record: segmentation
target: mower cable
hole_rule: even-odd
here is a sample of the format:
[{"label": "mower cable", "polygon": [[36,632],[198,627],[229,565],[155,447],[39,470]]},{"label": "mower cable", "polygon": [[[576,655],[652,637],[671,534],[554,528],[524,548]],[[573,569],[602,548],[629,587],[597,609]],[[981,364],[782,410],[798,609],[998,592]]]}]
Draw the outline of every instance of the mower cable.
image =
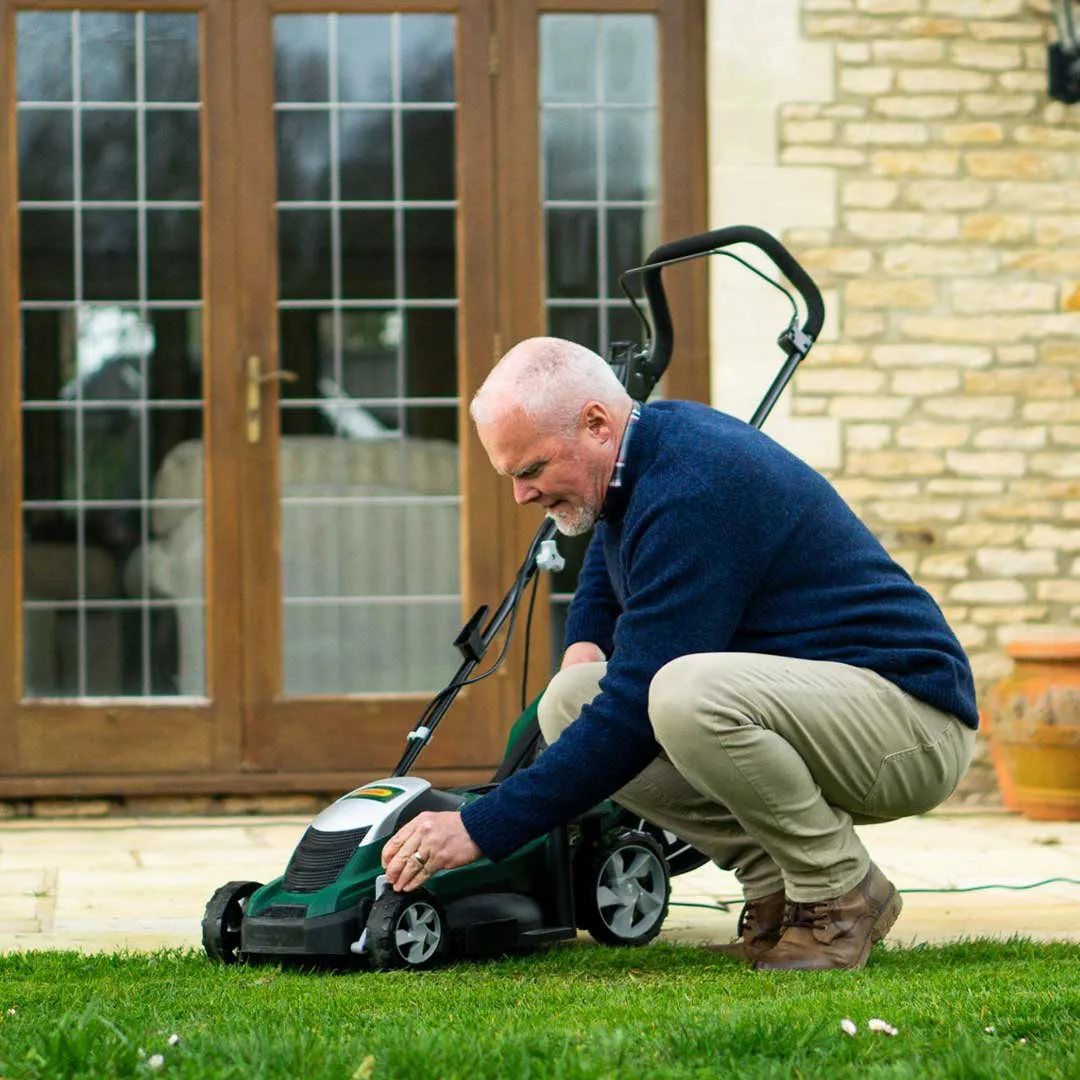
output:
[{"label": "mower cable", "polygon": [[523,648],[523,667],[521,687],[521,711],[524,712],[527,707],[527,684],[529,663],[531,632],[531,626],[539,579],[539,573],[533,576],[531,593],[526,615]]}]

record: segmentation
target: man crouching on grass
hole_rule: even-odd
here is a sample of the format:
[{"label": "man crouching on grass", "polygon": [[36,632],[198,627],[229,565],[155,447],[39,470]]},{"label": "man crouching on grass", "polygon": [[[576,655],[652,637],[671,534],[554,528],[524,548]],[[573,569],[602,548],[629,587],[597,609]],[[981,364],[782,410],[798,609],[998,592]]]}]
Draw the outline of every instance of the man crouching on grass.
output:
[{"label": "man crouching on grass", "polygon": [[601,356],[568,341],[540,337],[519,343],[492,370],[470,407],[479,437],[496,471],[511,478],[519,505],[540,504],[566,536],[594,531],[568,618],[565,657],[540,702],[539,721],[549,746],[535,762],[459,812],[421,813],[386,844],[383,859],[391,886],[407,892],[437,872],[487,856],[495,861],[608,797],[690,843],[737,876],[745,896],[738,943],[710,946],[764,970],[859,968],[902,909],[898,891],[871,861],[853,826],[924,813],[953,792],[973,754],[977,714],[970,664],[936,604],[891,558],[825,479],[755,428],[700,404],[672,401],[636,406]]}]

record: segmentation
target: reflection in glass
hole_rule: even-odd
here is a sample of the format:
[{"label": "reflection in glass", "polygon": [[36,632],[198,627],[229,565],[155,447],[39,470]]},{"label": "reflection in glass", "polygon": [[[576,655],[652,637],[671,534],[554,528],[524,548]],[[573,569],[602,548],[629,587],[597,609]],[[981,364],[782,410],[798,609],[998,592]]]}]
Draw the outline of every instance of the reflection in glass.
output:
[{"label": "reflection in glass", "polygon": [[74,264],[74,213],[69,210],[21,210],[19,231],[21,296],[23,300],[73,300],[75,283]]},{"label": "reflection in glass", "polygon": [[199,15],[187,13],[148,13],[144,13],[144,31],[145,97],[149,102],[197,102],[201,98],[199,82]]},{"label": "reflection in glass", "polygon": [[391,76],[391,15],[362,14],[358,15],[341,15],[337,17],[338,75],[338,97],[341,102],[379,103],[392,101]]},{"label": "reflection in glass", "polygon": [[17,95],[19,101],[72,101],[72,20],[69,12],[17,11],[16,16],[16,37]]},{"label": "reflection in glass", "polygon": [[609,15],[602,20],[602,37],[601,62],[603,73],[603,98],[606,103],[635,104],[655,104],[658,99],[657,88],[657,60],[655,23],[653,17],[648,15]]},{"label": "reflection in glass", "polygon": [[605,157],[606,199],[622,201],[652,201],[658,197],[656,126],[656,110],[620,109],[607,113],[605,128]]},{"label": "reflection in glass", "polygon": [[550,298],[582,298],[595,296],[598,271],[597,217],[595,211],[582,209],[548,209],[547,214],[547,293]]},{"label": "reflection in glass", "polygon": [[598,196],[597,167],[597,129],[598,115],[596,110],[546,110],[542,116],[544,177],[545,185],[544,197],[549,200],[596,200]]},{"label": "reflection in glass", "polygon": [[167,210],[148,210],[146,214],[147,248],[147,297],[152,300],[197,300],[201,295],[201,257],[200,214],[199,210],[171,209]]},{"label": "reflection in glass", "polygon": [[541,38],[540,45],[541,70],[540,75],[541,102],[545,104],[562,103],[596,103],[595,81],[597,54],[598,16],[575,15],[542,15],[540,21]]},{"label": "reflection in glass", "polygon": [[274,56],[275,100],[279,102],[324,102],[329,100],[329,18],[325,15],[277,15],[274,19]]},{"label": "reflection in glass", "polygon": [[101,201],[134,200],[137,195],[136,166],[136,113],[132,110],[100,110],[84,109],[81,114],[82,150],[82,194],[84,199]]},{"label": "reflection in glass", "polygon": [[87,300],[130,300],[138,297],[138,240],[137,215],[134,210],[84,210],[82,215],[83,293]]},{"label": "reflection in glass", "polygon": [[276,113],[276,153],[278,181],[278,199],[282,201],[308,201],[327,200],[330,195],[330,112],[321,110],[281,111]]},{"label": "reflection in glass", "polygon": [[456,294],[456,252],[455,213],[451,210],[410,210],[405,215],[405,292],[411,298],[453,298]]},{"label": "reflection in glass", "polygon": [[189,110],[155,110],[147,110],[144,117],[146,146],[146,197],[152,201],[197,201],[200,196],[200,160],[199,113]]},{"label": "reflection in glass", "polygon": [[24,201],[69,200],[73,198],[73,154],[72,115],[69,111],[37,110],[20,110],[17,116],[19,156],[19,198]]},{"label": "reflection in glass", "polygon": [[393,297],[395,293],[395,255],[393,210],[349,210],[340,212],[341,244],[341,295],[346,298],[373,299]]},{"label": "reflection in glass", "polygon": [[402,165],[404,197],[411,200],[453,200],[455,196],[454,169],[455,165],[454,112],[449,110],[416,110],[404,112],[402,116]]},{"label": "reflection in glass", "polygon": [[330,211],[314,210],[291,211],[281,210],[278,214],[278,239],[279,295],[282,299],[321,299],[331,296],[332,280]]},{"label": "reflection in glass", "polygon": [[134,101],[136,97],[135,62],[135,17],[133,13],[111,12],[82,12],[79,20],[80,45],[81,96],[83,101]]},{"label": "reflection in glass", "polygon": [[[408,311],[405,318],[405,351],[404,360],[406,393],[414,397],[454,397],[457,393],[457,313],[455,308],[415,308]],[[444,426],[456,423],[456,417],[445,410],[426,410],[423,415],[424,422],[429,425],[426,429],[430,436],[450,440],[457,440],[456,427]]]},{"label": "reflection in glass", "polygon": [[345,201],[388,200],[393,199],[392,115],[389,111],[355,110],[339,110],[336,115],[339,126],[340,181],[340,198]]},{"label": "reflection in glass", "polygon": [[75,313],[71,310],[44,310],[24,309],[21,313],[22,377],[23,401],[59,401],[62,390],[77,375],[76,342],[77,337]]},{"label": "reflection in glass", "polygon": [[439,14],[416,14],[399,18],[401,87],[402,100],[408,102],[453,102],[455,98],[454,77],[454,16]]}]

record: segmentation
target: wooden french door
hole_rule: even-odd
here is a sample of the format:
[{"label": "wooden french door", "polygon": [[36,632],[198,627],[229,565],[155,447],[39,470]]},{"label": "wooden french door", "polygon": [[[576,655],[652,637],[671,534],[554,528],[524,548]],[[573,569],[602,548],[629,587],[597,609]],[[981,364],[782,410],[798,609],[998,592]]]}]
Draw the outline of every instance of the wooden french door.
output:
[{"label": "wooden french door", "polygon": [[[576,334],[600,350],[626,321],[608,283],[615,262],[640,257],[635,246],[704,229],[703,6],[699,0],[626,0],[599,14],[567,0],[345,0],[324,4],[207,0],[201,4],[116,0],[100,8],[32,0],[0,0],[0,613],[0,796],[338,789],[392,768],[423,706],[458,665],[450,642],[466,614],[503,596],[538,520],[515,507],[473,436],[466,406],[494,360],[514,340],[544,332]],[[495,676],[466,691],[424,757],[424,774],[448,783],[489,775],[521,699],[521,633]],[[579,127],[595,140],[618,126],[655,135],[643,190],[599,180],[595,192],[550,185],[551,158],[573,172]],[[704,275],[689,270],[669,283],[680,346],[668,393],[707,398]],[[548,583],[533,626],[528,694],[541,688],[551,662]],[[581,88],[561,52],[569,47],[600,72],[624,61],[645,73]]]}]

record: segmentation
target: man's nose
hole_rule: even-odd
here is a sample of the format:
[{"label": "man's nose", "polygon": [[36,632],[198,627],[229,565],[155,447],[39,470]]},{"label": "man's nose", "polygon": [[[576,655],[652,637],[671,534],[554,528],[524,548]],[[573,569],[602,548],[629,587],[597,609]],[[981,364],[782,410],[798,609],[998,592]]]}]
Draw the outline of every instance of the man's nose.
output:
[{"label": "man's nose", "polygon": [[513,478],[514,492],[514,496],[518,505],[525,505],[534,501],[539,497],[539,492],[537,488],[527,481],[517,478]]}]

